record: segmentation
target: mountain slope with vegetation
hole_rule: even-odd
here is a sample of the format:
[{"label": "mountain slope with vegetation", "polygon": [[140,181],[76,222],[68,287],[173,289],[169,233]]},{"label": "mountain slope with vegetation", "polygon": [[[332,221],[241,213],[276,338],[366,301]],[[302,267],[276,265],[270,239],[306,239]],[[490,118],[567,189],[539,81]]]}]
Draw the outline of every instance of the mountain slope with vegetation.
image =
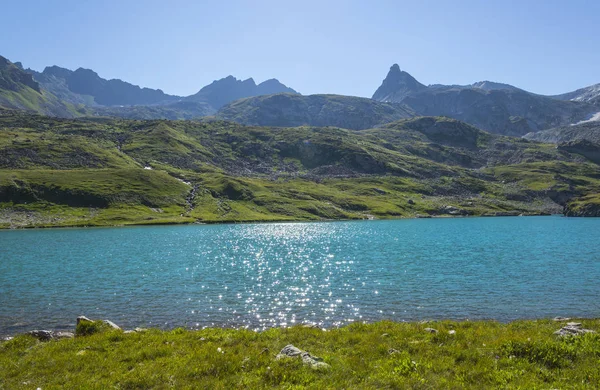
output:
[{"label": "mountain slope with vegetation", "polygon": [[526,134],[523,138],[544,142],[549,142],[558,144],[557,148],[561,150],[573,153],[577,153],[584,156],[590,160],[600,164],[600,121],[588,121],[575,125],[561,127],[544,131]]},{"label": "mountain slope with vegetation", "polygon": [[0,55],[0,108],[16,109],[39,113],[45,115],[55,115],[70,118],[82,115],[85,111],[61,100],[51,93],[42,89],[38,83],[28,74],[19,67]]},{"label": "mountain slope with vegetation", "polygon": [[415,118],[394,123],[381,128],[359,132],[337,128],[302,127],[290,128],[245,126],[217,120],[191,121],[88,119],[74,120],[53,118],[6,111],[0,117],[0,227],[97,225],[274,220],[304,220],[430,216],[539,214],[561,212],[574,201],[582,211],[581,205],[596,201],[588,197],[600,192],[600,167],[580,155],[558,150],[552,145],[490,134],[458,121],[446,118]]}]

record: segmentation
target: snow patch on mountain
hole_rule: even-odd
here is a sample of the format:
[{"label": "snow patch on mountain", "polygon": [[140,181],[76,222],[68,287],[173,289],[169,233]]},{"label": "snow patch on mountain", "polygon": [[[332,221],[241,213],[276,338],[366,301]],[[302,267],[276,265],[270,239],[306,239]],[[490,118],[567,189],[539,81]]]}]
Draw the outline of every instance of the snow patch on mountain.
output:
[{"label": "snow patch on mountain", "polygon": [[571,99],[573,101],[588,101],[600,96],[600,84],[596,84],[589,87],[585,88],[581,90],[580,91],[579,95]]},{"label": "snow patch on mountain", "polygon": [[589,119],[578,122],[571,125],[573,126],[585,123],[600,121],[600,112],[593,114]]}]

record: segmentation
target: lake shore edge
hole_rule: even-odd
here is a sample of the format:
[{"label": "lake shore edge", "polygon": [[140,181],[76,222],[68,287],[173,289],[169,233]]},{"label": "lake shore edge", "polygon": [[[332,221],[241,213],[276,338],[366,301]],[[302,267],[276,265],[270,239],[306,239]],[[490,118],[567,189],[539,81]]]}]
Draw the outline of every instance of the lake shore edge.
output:
[{"label": "lake shore edge", "polygon": [[[78,329],[81,324],[95,323],[95,329],[92,333],[109,330],[114,330],[129,333],[145,331],[170,332],[180,329],[185,331],[194,332],[210,329],[249,331],[260,333],[276,329],[286,329],[298,327],[316,329],[328,331],[354,326],[355,324],[372,325],[380,323],[415,324],[453,323],[457,324],[466,323],[491,323],[503,325],[520,322],[547,322],[551,321],[559,324],[563,322],[582,321],[600,321],[600,317],[580,317],[576,316],[570,317],[559,316],[551,317],[527,318],[527,317],[511,319],[505,321],[492,318],[481,318],[475,319],[465,318],[459,319],[445,318],[397,320],[383,318],[371,321],[367,320],[350,322],[339,325],[324,326],[314,322],[303,322],[282,326],[271,326],[259,328],[254,328],[249,325],[237,326],[229,324],[197,327],[190,327],[178,325],[163,327],[150,326],[142,327],[132,325],[124,327],[118,325],[110,319],[98,319],[92,320],[85,316],[78,316],[74,326],[49,327],[41,326],[30,326],[31,329],[18,331],[12,334],[5,333],[0,335],[0,343],[22,336],[31,336],[38,338],[37,333],[44,332],[47,337],[40,341],[47,341],[54,339],[71,338],[69,337],[60,337],[60,334],[78,336],[88,335],[85,330],[82,335]],[[57,338],[51,337],[52,334],[59,334]]]},{"label": "lake shore edge", "polygon": [[160,221],[138,222],[119,224],[77,224],[55,225],[43,225],[8,227],[0,225],[0,231],[24,230],[45,229],[76,228],[124,227],[161,226],[172,226],[207,225],[246,224],[269,223],[310,223],[356,221],[376,221],[430,219],[461,219],[484,218],[513,217],[524,217],[557,216],[572,218],[595,218],[591,217],[570,216],[563,214],[554,214],[542,212],[538,213],[522,213],[516,212],[514,213],[482,214],[483,215],[427,215],[405,216],[396,216],[372,218],[350,218],[328,219],[258,219],[234,221],[232,220],[180,221]]}]

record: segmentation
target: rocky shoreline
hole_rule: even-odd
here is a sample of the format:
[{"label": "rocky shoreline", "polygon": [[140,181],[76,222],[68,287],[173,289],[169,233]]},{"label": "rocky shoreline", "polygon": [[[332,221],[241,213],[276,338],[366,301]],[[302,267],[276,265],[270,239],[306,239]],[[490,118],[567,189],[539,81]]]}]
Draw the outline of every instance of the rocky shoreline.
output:
[{"label": "rocky shoreline", "polygon": [[272,223],[300,223],[338,222],[347,221],[376,220],[394,220],[417,219],[456,218],[501,217],[525,217],[548,216],[557,215],[565,217],[598,217],[599,215],[580,215],[576,213],[566,214],[553,214],[546,212],[525,212],[517,211],[491,212],[478,215],[474,215],[462,212],[460,209],[451,208],[449,213],[431,215],[427,214],[417,214],[413,216],[401,216],[380,218],[376,218],[370,215],[365,218],[345,219],[336,219],[306,220],[300,219],[296,220],[284,219],[262,219],[238,221],[206,221],[184,222],[167,222],[145,223],[117,224],[95,225],[40,225],[9,227],[4,227],[0,226],[0,231],[5,230],[24,230],[39,229],[84,228],[123,227],[157,226],[190,225],[214,225],[237,224]]},{"label": "rocky shoreline", "polygon": [[[95,333],[105,330],[121,331],[125,334],[140,333],[149,330],[146,328],[136,327],[132,329],[124,329],[109,319],[93,320],[83,315],[76,318],[76,327],[73,331],[59,330],[36,329],[11,336],[0,337],[0,341],[9,341],[20,335],[30,336],[40,341],[45,342],[55,340],[70,339]],[[559,336],[574,336],[589,333],[597,333],[593,330],[583,328],[581,322],[577,322],[568,317],[557,316],[551,320],[563,326],[553,333]],[[301,353],[289,352],[292,350],[286,350],[286,352],[282,352],[283,355],[292,356],[300,355]],[[428,327],[423,330],[430,333],[439,333],[436,328]],[[301,324],[297,326],[308,328],[321,328],[312,324]],[[423,320],[418,322],[423,324],[439,322]],[[324,327],[322,330],[327,331]],[[470,322],[467,318],[466,322]]]}]

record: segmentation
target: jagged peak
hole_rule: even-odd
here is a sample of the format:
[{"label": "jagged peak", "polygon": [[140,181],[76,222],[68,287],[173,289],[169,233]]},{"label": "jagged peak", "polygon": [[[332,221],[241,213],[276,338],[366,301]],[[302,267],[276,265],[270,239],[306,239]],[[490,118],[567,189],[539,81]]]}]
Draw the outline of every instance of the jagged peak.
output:
[{"label": "jagged peak", "polygon": [[386,77],[383,81],[381,85],[374,94],[372,98],[376,100],[398,102],[402,100],[409,94],[427,89],[427,87],[419,82],[407,72],[400,69],[399,65],[395,63],[391,67]]},{"label": "jagged peak", "polygon": [[272,79],[268,79],[260,83],[259,85],[264,84],[278,83],[281,84],[279,80],[275,78],[270,78]]},{"label": "jagged peak", "polygon": [[239,79],[233,75],[229,75],[225,77],[217,80],[215,80],[210,84],[204,87],[203,88],[203,89],[209,86],[210,85],[222,83],[224,82],[229,83],[240,83],[240,84],[244,83],[253,84],[255,85],[253,78],[249,78],[245,80]]},{"label": "jagged peak", "polygon": [[16,90],[20,89],[22,85],[29,87],[39,93],[42,93],[39,84],[34,80],[32,75],[26,72],[22,67],[17,65],[18,63],[14,63],[4,57],[0,56],[0,71],[3,71],[0,75],[0,88],[7,88],[12,90]]},{"label": "jagged peak", "polygon": [[282,83],[276,78],[273,78],[265,80],[257,85],[257,92],[260,94],[287,93],[298,94],[298,92]]},{"label": "jagged peak", "polygon": [[12,64],[12,62],[6,58],[2,56],[0,56],[0,65],[2,65],[6,66]]},{"label": "jagged peak", "polygon": [[417,84],[423,86],[425,86],[420,83],[411,75],[407,72],[401,70],[398,64],[393,64],[390,68],[389,72],[384,80],[384,84],[386,81],[389,82],[406,84],[408,83],[413,84]]},{"label": "jagged peak", "polygon": [[84,67],[79,67],[79,68],[75,70],[75,73],[83,74],[87,74],[92,75],[97,77],[101,77],[96,72],[91,69],[83,68]]},{"label": "jagged peak", "polygon": [[47,75],[52,75],[57,77],[64,78],[66,79],[69,75],[73,73],[74,72],[69,69],[63,68],[56,65],[52,65],[54,66],[49,66],[45,68],[42,72],[42,74]]},{"label": "jagged peak", "polygon": [[253,78],[251,77],[247,79],[242,81],[242,82],[247,84],[256,85],[256,84]]}]

